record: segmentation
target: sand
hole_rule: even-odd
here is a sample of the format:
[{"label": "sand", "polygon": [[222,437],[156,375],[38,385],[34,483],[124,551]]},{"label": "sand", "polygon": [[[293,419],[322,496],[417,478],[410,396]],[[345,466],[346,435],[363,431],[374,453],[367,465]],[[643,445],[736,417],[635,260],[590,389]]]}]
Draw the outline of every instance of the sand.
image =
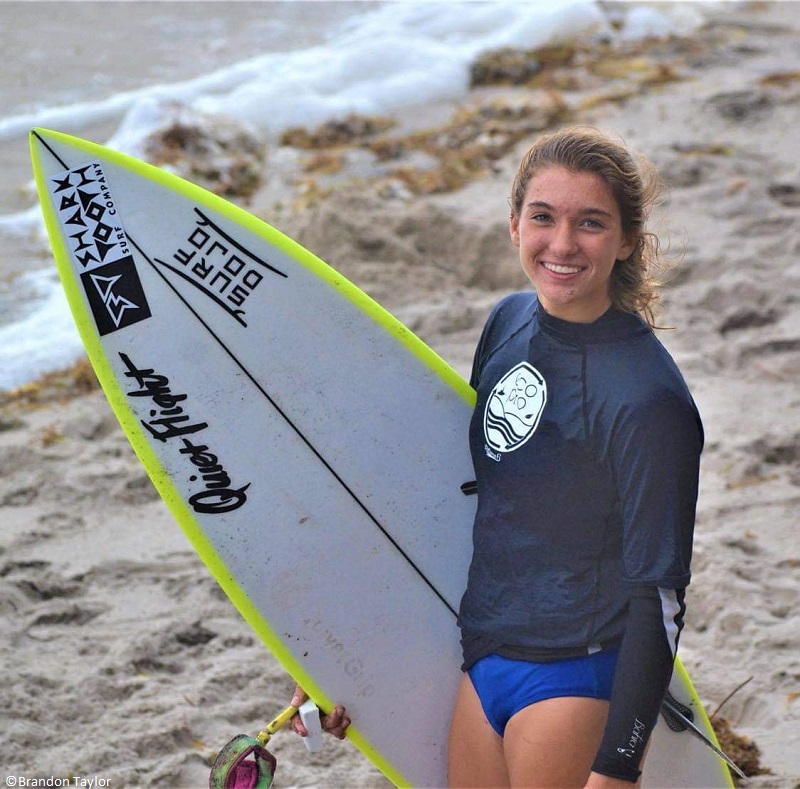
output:
[{"label": "sand", "polygon": [[[662,339],[677,359],[698,402],[706,428],[693,569],[681,655],[710,711],[751,676],[720,713],[760,747],[762,766],[773,772],[751,778],[751,787],[800,786],[800,342],[800,172],[796,144],[800,97],[800,9],[794,2],[708,8],[710,23],[690,41],[665,43],[646,56],[681,78],[627,91],[630,81],[598,80],[569,95],[574,119],[615,131],[660,166],[671,193],[659,216],[660,233],[683,258],[665,292]],[[0,672],[2,772],[7,776],[103,779],[111,786],[196,787],[205,786],[210,758],[233,734],[256,731],[289,700],[292,684],[210,578],[152,488],[99,391],[32,407],[7,402],[0,410]],[[447,193],[415,196],[398,189],[342,186],[298,213],[285,200],[277,223],[381,301],[465,375],[480,326],[492,304],[509,290],[524,287],[506,231],[506,194],[521,142],[465,187]],[[328,739],[322,752],[311,757],[295,736],[281,732],[270,744],[279,761],[276,786],[379,787],[388,785],[351,745]],[[266,216],[277,176],[270,176],[249,206]],[[301,154],[271,153],[286,173]]]}]

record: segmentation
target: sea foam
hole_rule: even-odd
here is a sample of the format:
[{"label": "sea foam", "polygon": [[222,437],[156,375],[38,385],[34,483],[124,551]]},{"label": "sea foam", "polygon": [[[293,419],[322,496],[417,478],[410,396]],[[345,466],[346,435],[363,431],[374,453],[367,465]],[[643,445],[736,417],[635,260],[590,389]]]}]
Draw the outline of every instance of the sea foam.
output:
[{"label": "sea foam", "polygon": [[[387,114],[400,109],[439,102],[457,101],[469,91],[469,65],[479,53],[502,47],[534,48],[576,35],[627,38],[688,32],[703,21],[697,11],[669,4],[659,7],[634,5],[615,10],[615,25],[603,5],[587,0],[561,0],[557,2],[388,2],[364,13],[362,4],[354,4],[354,14],[332,29],[325,43],[307,48],[263,54],[188,80],[115,93],[103,99],[49,107],[0,119],[0,140],[19,137],[35,125],[76,133],[96,122],[118,121],[116,129],[106,145],[141,158],[147,136],[160,125],[176,101],[203,113],[221,113],[256,127],[272,137],[290,126],[313,126],[348,113]],[[77,357],[82,347],[69,315],[60,286],[52,275],[31,274],[36,278],[30,311],[22,318],[0,328],[0,389],[11,388]],[[0,218],[1,234],[42,233],[40,214],[34,209]],[[13,298],[13,294],[0,294],[0,302]]]}]

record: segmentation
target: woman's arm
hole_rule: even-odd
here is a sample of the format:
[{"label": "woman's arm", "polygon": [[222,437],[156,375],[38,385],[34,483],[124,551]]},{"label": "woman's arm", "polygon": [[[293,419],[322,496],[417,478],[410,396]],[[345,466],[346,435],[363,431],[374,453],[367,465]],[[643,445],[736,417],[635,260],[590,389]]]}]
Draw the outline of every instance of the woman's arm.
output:
[{"label": "woman's arm", "polygon": [[620,649],[608,717],[603,739],[593,766],[593,772],[632,783],[638,782],[640,767],[650,735],[657,722],[662,701],[670,681],[679,634],[683,624],[683,590],[665,590],[652,586],[634,587],[631,594],[626,629]]}]

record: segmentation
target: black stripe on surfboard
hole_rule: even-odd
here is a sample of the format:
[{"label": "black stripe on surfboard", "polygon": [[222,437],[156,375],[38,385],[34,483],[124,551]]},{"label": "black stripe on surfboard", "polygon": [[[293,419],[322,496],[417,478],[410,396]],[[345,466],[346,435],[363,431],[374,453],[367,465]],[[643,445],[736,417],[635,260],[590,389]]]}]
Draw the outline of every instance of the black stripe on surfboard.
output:
[{"label": "black stripe on surfboard", "polygon": [[179,292],[163,272],[126,231],[126,237],[151,267],[168,286],[177,297],[214,339],[230,358],[279,414],[355,502],[403,557],[426,584],[450,611],[454,616],[458,615],[455,610],[414,561],[403,549],[387,529],[312,443],[309,438],[291,419],[233,352]]},{"label": "black stripe on surfboard", "polygon": [[41,144],[66,171],[70,169],[69,165],[65,162],[41,136],[36,130],[32,130],[32,134],[38,139]]},{"label": "black stripe on surfboard", "polygon": [[[313,444],[308,437],[291,419],[269,394],[255,377],[182,295],[143,249],[126,230],[126,237],[130,243],[211,336],[297,435],[386,538],[453,615],[457,617],[457,612],[421,569],[405,551],[387,529]],[[70,170],[69,166],[37,132],[33,131],[34,135],[44,147],[65,170]]]}]

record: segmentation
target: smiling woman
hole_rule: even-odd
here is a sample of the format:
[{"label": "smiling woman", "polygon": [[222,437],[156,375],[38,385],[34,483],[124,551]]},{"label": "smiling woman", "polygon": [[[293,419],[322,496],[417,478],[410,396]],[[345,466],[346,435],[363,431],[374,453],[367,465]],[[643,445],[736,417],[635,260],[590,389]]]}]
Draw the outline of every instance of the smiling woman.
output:
[{"label": "smiling woman", "polygon": [[[474,552],[459,617],[465,673],[451,722],[449,764],[451,786],[611,787],[637,784],[647,744],[671,675],[684,613],[684,590],[688,582],[703,430],[695,405],[677,368],[652,331],[652,304],[657,294],[650,272],[659,248],[644,227],[656,180],[643,176],[626,148],[594,130],[575,128],[540,138],[523,158],[512,186],[510,232],[522,266],[537,292],[514,294],[498,304],[485,326],[475,358],[471,382],[479,394],[469,433],[479,497],[473,537]],[[525,440],[499,443],[489,428],[501,413]],[[523,367],[540,394],[538,407],[509,381]]]}]

